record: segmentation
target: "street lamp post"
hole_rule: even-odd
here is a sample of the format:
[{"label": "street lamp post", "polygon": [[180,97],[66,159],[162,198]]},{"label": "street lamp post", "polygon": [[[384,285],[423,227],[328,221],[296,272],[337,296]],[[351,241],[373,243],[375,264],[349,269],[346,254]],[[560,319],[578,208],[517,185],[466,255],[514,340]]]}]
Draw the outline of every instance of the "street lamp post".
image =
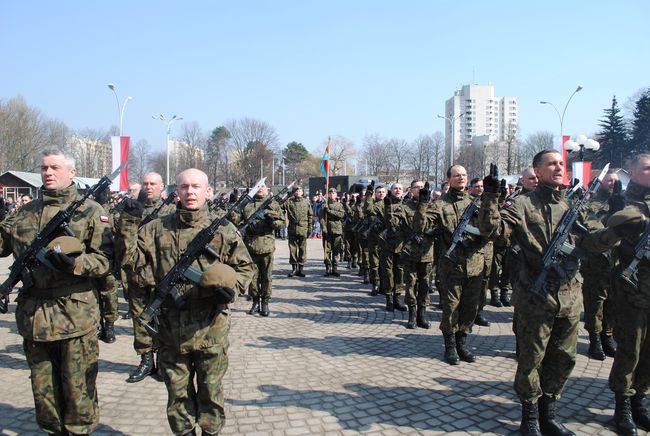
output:
[{"label": "street lamp post", "polygon": [[599,150],[600,146],[599,142],[593,139],[589,138],[585,135],[578,135],[572,140],[568,140],[565,144],[565,149],[569,152],[579,151],[579,160],[581,163],[584,159],[584,150],[590,150],[595,151]]},{"label": "street lamp post", "polygon": [[128,96],[120,107],[120,104],[115,85],[112,83],[110,83],[106,86],[114,93],[116,100],[118,112],[119,126],[119,135],[122,136],[123,132],[123,121],[125,109],[128,102],[132,100],[132,96]]},{"label": "street lamp post", "polygon": [[567,101],[561,115],[557,108],[554,104],[548,101],[540,101],[539,104],[550,105],[554,109],[558,116],[560,123],[560,139],[562,142],[563,134],[563,124],[566,111],[570,102],[575,95],[577,93],[583,89],[582,86],[578,86],[573,93],[572,93]]},{"label": "street lamp post", "polygon": [[166,138],[167,144],[166,167],[166,185],[169,185],[170,181],[170,141],[171,125],[176,121],[184,120],[183,118],[176,115],[173,115],[170,119],[166,119],[165,114],[161,114],[158,116],[152,116],[153,119],[157,119],[166,125]]},{"label": "street lamp post", "polygon": [[455,126],[455,122],[467,113],[461,113],[454,117],[448,116],[437,115],[438,118],[443,119],[449,122],[451,127],[451,134],[450,155],[449,166],[452,166],[454,164],[455,154],[455,144],[454,140]]}]

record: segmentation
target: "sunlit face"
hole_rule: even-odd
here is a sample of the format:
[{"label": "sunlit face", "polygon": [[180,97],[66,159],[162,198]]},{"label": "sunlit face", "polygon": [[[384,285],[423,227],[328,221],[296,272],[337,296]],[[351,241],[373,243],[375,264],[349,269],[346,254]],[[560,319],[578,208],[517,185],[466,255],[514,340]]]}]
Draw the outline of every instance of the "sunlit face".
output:
[{"label": "sunlit face", "polygon": [[398,199],[401,199],[403,195],[403,187],[400,183],[396,183],[392,185],[391,190],[392,196]]},{"label": "sunlit face", "polygon": [[618,180],[618,175],[614,173],[610,174],[606,174],[603,179],[600,190],[601,189],[608,192],[613,192],[615,185]]},{"label": "sunlit face", "polygon": [[409,189],[409,192],[412,198],[419,198],[419,194],[420,190],[424,187],[424,182],[420,181],[418,181],[413,183]]},{"label": "sunlit face", "polygon": [[198,210],[205,204],[209,196],[208,189],[208,180],[206,174],[199,170],[195,169],[188,169],[179,174],[177,181],[177,192],[180,203],[186,210]]},{"label": "sunlit face", "polygon": [[71,185],[72,179],[76,174],[76,169],[69,167],[64,156],[62,155],[49,155],[47,156],[42,156],[41,163],[41,177],[44,188],[48,190],[58,190],[66,188]]},{"label": "sunlit face", "polygon": [[255,196],[259,198],[263,198],[267,196],[268,194],[268,188],[267,186],[263,184],[258,191]]},{"label": "sunlit face", "polygon": [[152,200],[156,198],[160,198],[164,187],[163,183],[162,178],[159,174],[155,173],[148,173],[143,177],[142,189],[146,192],[148,200]]},{"label": "sunlit face", "polygon": [[459,165],[456,165],[451,168],[449,182],[449,186],[452,188],[461,190],[467,187],[467,172],[465,168]]},{"label": "sunlit face", "polygon": [[535,174],[534,170],[525,170],[522,174],[521,181],[523,188],[528,191],[532,191],[536,189],[538,183],[538,179],[536,174]]},{"label": "sunlit face", "polygon": [[646,187],[650,187],[650,159],[640,159],[637,163],[630,168],[630,180],[642,186]]},{"label": "sunlit face", "polygon": [[376,200],[382,200],[386,197],[387,191],[384,187],[382,187],[376,189],[374,195]]},{"label": "sunlit face", "polygon": [[337,191],[329,191],[328,193],[328,197],[331,201],[335,201],[338,197]]},{"label": "sunlit face", "polygon": [[564,162],[561,154],[555,152],[543,154],[541,163],[539,168],[533,168],[539,180],[543,183],[552,188],[558,188],[563,186],[564,176],[565,171]]},{"label": "sunlit face", "polygon": [[482,195],[484,191],[483,181],[479,179],[470,189],[470,193],[475,196],[477,196],[477,197]]},{"label": "sunlit face", "polygon": [[129,185],[128,193],[130,198],[137,199],[139,195],[141,189],[141,185],[138,183],[133,183]]},{"label": "sunlit face", "polygon": [[294,192],[293,194],[295,198],[301,198],[303,195],[303,189],[301,188],[297,188]]}]

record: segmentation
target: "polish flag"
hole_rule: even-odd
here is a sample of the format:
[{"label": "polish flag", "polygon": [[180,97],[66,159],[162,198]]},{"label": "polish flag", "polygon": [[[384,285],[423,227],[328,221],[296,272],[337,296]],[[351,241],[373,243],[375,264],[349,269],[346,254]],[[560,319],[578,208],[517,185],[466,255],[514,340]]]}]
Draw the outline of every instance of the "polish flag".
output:
[{"label": "polish flag", "polygon": [[[565,148],[564,144],[570,139],[570,135],[563,135],[562,137],[556,136],[553,137],[553,148],[557,151],[562,154],[563,161],[566,166],[567,160],[567,151]],[[570,184],[567,171],[565,166],[565,170],[563,183],[566,185]],[[577,178],[574,174],[572,178]],[[581,180],[582,183],[582,179]]]},{"label": "polish flag", "polygon": [[[114,171],[122,164],[127,161],[128,157],[130,140],[130,136],[111,136],[112,152],[112,171]],[[128,164],[120,174],[119,177],[115,179],[111,185],[111,191],[127,191],[129,186],[128,177]]]},{"label": "polish flag", "polygon": [[572,177],[578,179],[583,187],[587,188],[589,184],[591,176],[591,169],[592,163],[583,161],[582,162],[578,161],[579,162],[573,162],[572,167]]}]

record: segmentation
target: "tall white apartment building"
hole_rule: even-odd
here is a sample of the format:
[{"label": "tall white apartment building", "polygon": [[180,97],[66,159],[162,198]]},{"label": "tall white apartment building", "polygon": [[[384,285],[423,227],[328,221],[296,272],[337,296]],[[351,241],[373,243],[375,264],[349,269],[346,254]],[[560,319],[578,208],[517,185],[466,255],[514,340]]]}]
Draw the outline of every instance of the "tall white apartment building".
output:
[{"label": "tall white apartment building", "polygon": [[450,156],[452,141],[455,156],[459,149],[465,146],[469,146],[478,141],[502,142],[507,140],[509,136],[516,132],[518,120],[518,106],[516,97],[495,97],[494,92],[494,85],[464,85],[461,89],[454,92],[454,96],[447,100],[445,104],[445,136],[447,156]]}]

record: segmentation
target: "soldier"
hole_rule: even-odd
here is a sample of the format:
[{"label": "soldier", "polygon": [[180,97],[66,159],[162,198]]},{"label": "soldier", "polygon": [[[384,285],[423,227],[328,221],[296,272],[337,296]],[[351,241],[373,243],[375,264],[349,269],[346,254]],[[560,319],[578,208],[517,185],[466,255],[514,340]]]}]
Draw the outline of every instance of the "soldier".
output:
[{"label": "soldier", "polygon": [[[269,303],[272,293],[272,280],[273,256],[275,249],[275,231],[281,227],[283,219],[281,213],[280,205],[273,201],[264,212],[264,218],[249,225],[244,236],[244,241],[253,261],[257,268],[248,292],[253,302],[251,308],[248,313],[252,315],[258,313],[266,318],[270,314]],[[259,208],[270,194],[267,186],[263,185],[254,197],[253,201],[246,205],[240,216],[232,217],[235,224],[248,220]]]},{"label": "soldier", "polygon": [[384,198],[384,206],[381,218],[385,229],[378,236],[380,240],[380,265],[384,266],[380,269],[382,293],[385,294],[386,300],[385,310],[391,312],[395,309],[406,312],[407,308],[400,300],[404,285],[404,276],[403,263],[400,256],[405,238],[405,234],[402,226],[407,221],[406,210],[402,201],[403,187],[400,183],[394,183],[391,187],[391,195]]},{"label": "soldier", "polygon": [[613,233],[610,247],[616,246],[613,252],[619,263],[613,274],[613,291],[612,295],[615,309],[615,320],[614,335],[616,339],[617,349],[609,378],[610,389],[615,393],[615,407],[614,420],[619,431],[625,435],[637,435],[637,427],[650,432],[650,417],[644,400],[650,386],[650,278],[647,258],[642,258],[638,266],[636,288],[621,277],[621,272],[629,266],[636,252],[636,245],[639,241],[642,233],[648,228],[650,213],[648,206],[650,199],[650,154],[640,154],[632,158],[629,169],[630,180],[623,200],[620,195],[614,195],[610,201],[610,211],[623,209],[613,214],[607,221],[607,229]]},{"label": "soldier", "polygon": [[290,262],[292,270],[288,275],[288,277],[296,276],[301,277],[305,277],[304,268],[307,258],[307,239],[311,230],[312,216],[312,208],[308,200],[303,197],[303,190],[301,186],[296,185],[293,189],[293,195],[283,206],[286,212],[288,223],[288,240],[290,255]]},{"label": "soldier", "polygon": [[[613,312],[612,301],[609,295],[610,281],[615,264],[615,260],[609,250],[603,253],[586,257],[581,267],[581,273],[584,279],[582,287],[584,306],[584,316],[585,328],[589,333],[590,344],[588,354],[592,358],[599,360],[605,360],[606,356],[614,357],[616,350],[616,346],[612,337],[613,333]],[[599,190],[584,206],[589,219],[602,222],[609,215],[609,207],[608,202],[618,177],[615,170],[610,170],[605,176]]]},{"label": "soldier", "polygon": [[142,186],[140,183],[134,182],[130,182],[129,185],[128,193],[130,198],[135,199],[137,199],[140,193]]},{"label": "soldier", "polygon": [[[445,346],[445,360],[452,365],[458,365],[460,360],[471,363],[475,361],[475,357],[467,348],[467,336],[471,331],[478,311],[485,267],[485,247],[490,234],[481,230],[480,235],[468,235],[464,241],[457,245],[451,256],[454,260],[442,255],[439,261],[440,291],[442,306],[442,317],[440,328],[443,334]],[[439,228],[440,253],[446,253],[451,245],[451,238],[465,210],[473,200],[466,189],[467,175],[465,168],[459,165],[454,165],[447,170],[449,189],[438,201],[434,202],[431,214],[434,222],[433,226]],[[478,228],[477,217],[472,217],[470,223]]]},{"label": "soldier", "polygon": [[[94,431],[99,421],[99,414],[96,381],[98,369],[98,347],[97,331],[99,320],[98,296],[90,279],[104,276],[111,271],[112,244],[109,223],[102,208],[93,200],[86,200],[77,210],[69,225],[75,235],[58,237],[50,245],[45,257],[52,266],[39,265],[30,272],[34,283],[30,288],[23,287],[17,299],[16,318],[18,332],[23,338],[23,347],[30,371],[37,423],[42,430],[51,434],[88,434]],[[41,154],[42,197],[27,204],[17,212],[17,219],[2,223],[1,256],[12,254],[17,257],[32,244],[36,235],[56,213],[70,205],[79,196],[72,180],[76,173],[74,158],[57,150],[45,150]]]},{"label": "soldier", "polygon": [[[225,417],[222,379],[228,366],[227,356],[230,313],[228,306],[238,293],[243,293],[253,274],[252,260],[233,225],[227,224],[219,228],[210,246],[217,256],[203,255],[193,264],[203,272],[199,285],[189,281],[177,283],[177,287],[185,303],[179,308],[169,298],[163,302],[159,319],[159,359],[168,393],[167,411],[168,421],[172,432],[177,435],[196,434],[196,425],[200,426],[204,434],[218,434],[224,425]],[[142,215],[142,206],[128,199],[121,217],[116,245],[122,256],[122,265],[135,273],[142,267],[151,271],[153,280],[148,286],[157,286],[176,263],[189,243],[212,219],[206,206],[208,178],[201,170],[189,169],[180,173],[177,179],[177,191],[181,205],[175,212],[150,222],[137,231]]]},{"label": "soldier", "polygon": [[356,227],[355,238],[357,246],[356,250],[358,254],[359,268],[358,276],[363,277],[363,284],[370,284],[369,273],[369,263],[368,240],[369,239],[360,237],[359,227],[363,224],[365,217],[364,213],[366,189],[362,187],[359,192],[360,193],[355,194],[356,198],[355,205],[353,211],[353,219]]},{"label": "soldier", "polygon": [[345,257],[347,260],[347,269],[357,268],[357,261],[359,257],[358,247],[358,243],[354,229],[356,223],[355,219],[356,195],[346,194],[342,201],[342,203],[345,213],[343,227],[344,237],[343,237],[345,248]]},{"label": "soldier", "polygon": [[[134,272],[128,270],[125,275],[128,283],[129,295],[128,301],[133,320],[134,350],[139,355],[141,360],[138,366],[129,375],[125,382],[134,383],[141,381],[148,376],[156,373],[154,340],[148,331],[135,319],[144,309],[152,297],[155,290],[151,285],[153,281],[153,272],[148,268],[141,268]],[[149,172],[143,176],[142,189],[147,196],[143,206],[143,216],[147,217],[160,207],[163,202],[162,196],[165,187],[161,175],[155,172]],[[158,210],[157,219],[176,212],[176,204],[168,204]]]},{"label": "soldier", "polygon": [[319,218],[323,236],[324,260],[326,271],[325,276],[341,276],[337,269],[339,257],[342,251],[342,242],[343,226],[342,221],[345,214],[343,207],[337,200],[338,196],[336,188],[333,187],[328,189],[328,198],[322,205]]},{"label": "soldier", "polygon": [[[364,214],[367,218],[369,228],[362,229],[367,235],[369,274],[369,278],[372,288],[370,295],[375,296],[380,293],[380,281],[379,266],[380,262],[379,253],[379,242],[377,239],[378,228],[383,211],[384,203],[384,198],[386,197],[387,191],[383,185],[379,185],[374,189],[374,181],[367,187],[367,195],[364,204]],[[360,239],[366,239],[363,234]]]},{"label": "soldier", "polygon": [[[564,214],[570,207],[564,196],[564,164],[561,154],[554,150],[543,150],[533,158],[533,167],[540,183],[534,191],[516,197],[510,205],[498,211],[499,181],[491,175],[484,179],[485,192],[479,214],[483,231],[494,229],[501,238],[510,238],[521,247],[521,262],[513,300],[517,314],[517,341],[519,355],[514,387],[522,405],[521,433],[527,435],[553,434],[558,435],[570,435],[574,434],[555,419],[556,403],[574,366],[581,306],[580,278],[577,259],[570,256],[559,265],[567,275],[564,281],[554,271],[550,273],[545,285],[549,294],[546,301],[529,291],[541,270],[541,259],[553,234]],[[586,249],[601,251],[605,248],[598,242],[604,230],[587,233],[579,239],[571,233],[568,240],[571,245],[579,244]],[[589,229],[594,228],[583,219],[582,225]]]},{"label": "soldier", "polygon": [[[494,248],[494,243],[491,241],[487,241],[484,248],[484,256],[485,262],[483,276],[483,281],[479,301],[479,306],[475,321],[475,325],[487,327],[490,326],[490,322],[483,317],[483,311],[486,301],[490,277],[493,272]],[[470,181],[470,186],[469,193],[474,198],[479,197],[484,193],[483,180],[478,178],[475,178]]]}]

